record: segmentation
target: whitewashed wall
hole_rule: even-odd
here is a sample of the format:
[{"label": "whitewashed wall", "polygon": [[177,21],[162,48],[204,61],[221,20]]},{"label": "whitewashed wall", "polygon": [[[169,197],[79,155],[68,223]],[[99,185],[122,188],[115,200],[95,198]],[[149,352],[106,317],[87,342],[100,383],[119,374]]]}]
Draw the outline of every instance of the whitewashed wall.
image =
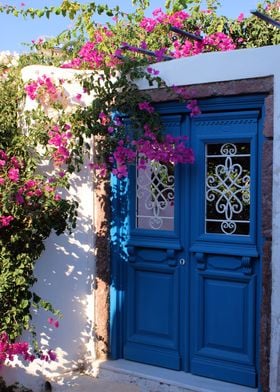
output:
[{"label": "whitewashed wall", "polygon": [[[94,270],[95,266],[93,220],[94,214],[92,173],[86,166],[79,174],[73,175],[71,180],[72,186],[68,194],[79,202],[79,214],[76,231],[70,236],[66,234],[58,236],[54,234],[45,242],[46,250],[36,264],[35,274],[39,282],[34,286],[34,290],[43,298],[51,302],[55,308],[60,309],[64,317],[59,321],[60,325],[57,329],[50,326],[46,319],[52,315],[42,311],[32,317],[37,329],[39,338],[42,346],[55,349],[58,356],[58,362],[50,363],[41,363],[35,360],[31,365],[25,366],[19,362],[16,368],[3,368],[1,372],[5,377],[8,383],[17,381],[34,388],[35,391],[40,390],[43,382],[58,375],[62,376],[74,368],[83,367],[85,361],[93,362],[94,358],[94,345],[92,328],[94,315],[93,292]],[[89,103],[91,98],[83,93],[81,86],[75,79],[76,71],[42,66],[30,66],[23,69],[22,76],[25,82],[45,74],[55,79],[65,79],[64,87],[69,95],[70,106]],[[28,99],[24,109],[30,110],[36,106],[36,102]],[[82,94],[82,100],[75,99],[77,94]]]},{"label": "whitewashed wall", "polygon": [[[42,366],[35,363],[27,367],[20,365],[18,369],[5,370],[6,377],[10,380],[18,380],[29,385],[40,385],[43,379],[69,371],[72,367],[77,365],[78,361],[87,358],[90,362],[94,357],[94,342],[92,341],[93,303],[92,285],[94,277],[94,239],[92,225],[94,212],[92,183],[90,173],[86,168],[81,174],[73,179],[73,186],[71,193],[77,197],[80,202],[78,228],[72,237],[65,235],[59,237],[53,236],[46,242],[46,251],[37,264],[36,273],[39,280],[36,288],[39,294],[49,300],[63,312],[64,316],[59,329],[52,332],[46,322],[47,315],[42,313],[34,318],[41,334],[42,341],[48,343],[49,347],[58,347],[59,361],[55,364]],[[273,285],[272,290],[272,310],[271,363],[270,386],[272,392],[277,391],[277,381],[280,377],[279,361],[280,353],[280,261],[278,256],[280,251],[280,193],[280,46],[241,50],[222,53],[211,53],[160,63],[154,66],[169,85],[189,85],[269,76],[274,75],[274,147],[273,170],[273,243],[272,266]],[[48,67],[33,66],[24,69],[22,78],[26,81],[40,74],[53,74],[60,78],[73,77],[75,71],[65,70]],[[78,84],[74,83],[68,87],[73,92],[81,92]],[[138,82],[141,88],[149,88],[144,82]]]}]

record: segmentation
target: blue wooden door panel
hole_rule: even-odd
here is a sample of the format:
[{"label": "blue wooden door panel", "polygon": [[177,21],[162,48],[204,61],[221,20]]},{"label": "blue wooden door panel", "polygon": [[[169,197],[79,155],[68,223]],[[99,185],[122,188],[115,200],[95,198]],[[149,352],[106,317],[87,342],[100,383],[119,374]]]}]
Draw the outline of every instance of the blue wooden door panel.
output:
[{"label": "blue wooden door panel", "polygon": [[180,369],[180,360],[178,336],[179,300],[178,292],[179,288],[178,281],[178,270],[166,264],[157,264],[138,262],[129,264],[128,271],[129,286],[128,293],[128,312],[127,341],[124,348],[124,354],[127,359],[132,359],[147,363],[154,364],[175,369]]},{"label": "blue wooden door panel", "polygon": [[[191,217],[193,225],[191,248],[192,253],[191,264],[191,302],[191,312],[193,316],[191,322],[191,369],[192,373],[255,387],[257,378],[256,359],[256,337],[255,333],[256,323],[257,283],[256,266],[259,262],[258,255],[256,218],[258,198],[257,187],[258,125],[259,111],[245,111],[234,113],[218,113],[202,116],[192,122],[192,142],[196,152],[197,160],[192,173],[193,192]],[[239,213],[234,213],[235,208]]]},{"label": "blue wooden door panel", "polygon": [[198,286],[201,286],[201,297],[197,300],[200,301],[199,307],[203,309],[202,318],[197,322],[204,326],[197,349],[197,353],[203,355],[208,356],[212,355],[219,359],[223,359],[245,363],[252,364],[254,359],[254,313],[254,301],[255,281],[246,279],[239,278],[235,276],[211,274],[205,274],[201,273]]},{"label": "blue wooden door panel", "polygon": [[[125,203],[115,206],[117,229],[112,232],[112,240],[121,244],[113,253],[115,278],[112,285],[113,311],[120,314],[116,319],[111,315],[114,339],[118,340],[121,333],[120,344],[115,344],[114,356],[204,376],[253,387],[258,384],[258,338],[259,308],[261,292],[260,227],[260,178],[262,110],[264,97],[247,97],[204,100],[201,105],[204,114],[191,119],[185,105],[171,103],[158,105],[167,133],[188,137],[188,144],[193,148],[196,159],[194,165],[179,165],[170,173],[175,176],[174,197],[170,205],[173,210],[173,221],[155,228],[150,220],[151,202],[159,196],[154,193],[145,208],[141,210],[136,189],[139,180],[135,167],[131,168],[128,182],[116,197],[124,196]],[[151,194],[156,188],[161,192],[165,185],[151,187]],[[163,214],[157,221],[170,218]],[[144,182],[144,192],[150,190]],[[162,194],[161,203],[168,192]]]},{"label": "blue wooden door panel", "polygon": [[194,333],[194,341],[191,365],[191,371],[196,374],[207,375],[212,377],[252,386],[255,386],[256,380],[255,353],[255,303],[256,281],[255,277],[246,277],[235,273],[229,274],[213,271],[202,271],[197,276],[194,304],[194,323],[200,327]]},{"label": "blue wooden door panel", "polygon": [[[179,345],[180,323],[180,301],[179,266],[178,261],[182,256],[183,248],[180,236],[180,212],[177,206],[180,202],[180,192],[178,186],[179,168],[175,169],[174,202],[176,207],[173,218],[173,224],[168,228],[160,227],[156,230],[153,226],[152,221],[137,221],[136,169],[132,167],[130,178],[130,233],[128,243],[129,262],[127,266],[127,307],[126,342],[124,346],[124,358],[178,370],[181,368],[181,349]],[[177,136],[187,129],[184,125],[187,117],[175,114],[163,116],[163,121],[167,132]],[[145,215],[149,215],[148,209]]]}]

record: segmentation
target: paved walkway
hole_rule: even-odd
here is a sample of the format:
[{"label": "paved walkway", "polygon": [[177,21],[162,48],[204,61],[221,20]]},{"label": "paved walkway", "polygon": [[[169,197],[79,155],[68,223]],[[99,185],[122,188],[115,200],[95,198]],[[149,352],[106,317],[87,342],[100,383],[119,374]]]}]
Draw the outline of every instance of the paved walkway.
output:
[{"label": "paved walkway", "polygon": [[127,384],[111,381],[113,382],[106,381],[102,381],[97,378],[91,377],[84,375],[83,376],[67,378],[63,380],[63,385],[58,385],[61,383],[52,383],[52,392],[140,392],[140,389],[134,384]]}]

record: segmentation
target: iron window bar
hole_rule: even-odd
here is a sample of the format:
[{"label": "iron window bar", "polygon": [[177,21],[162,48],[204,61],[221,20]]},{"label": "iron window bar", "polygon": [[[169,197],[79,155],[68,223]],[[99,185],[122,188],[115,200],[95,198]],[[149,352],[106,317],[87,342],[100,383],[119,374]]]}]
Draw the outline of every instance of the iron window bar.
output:
[{"label": "iron window bar", "polygon": [[275,20],[272,18],[262,13],[257,10],[251,10],[250,12],[254,15],[263,20],[267,22],[278,28],[280,28],[280,22]]},{"label": "iron window bar", "polygon": [[203,39],[200,35],[196,35],[194,34],[181,29],[174,26],[170,26],[170,29],[171,31],[186,37],[194,40],[199,41],[201,42]]},{"label": "iron window bar", "polygon": [[125,56],[123,56],[119,54],[115,54],[114,56],[120,60],[123,60],[124,61],[129,59]]},{"label": "iron window bar", "polygon": [[[130,51],[144,54],[155,57],[158,57],[155,52],[145,49],[136,47],[129,45],[123,45],[119,48],[122,50],[130,50]],[[165,60],[171,60],[174,59],[170,56],[164,55],[161,57]]]}]

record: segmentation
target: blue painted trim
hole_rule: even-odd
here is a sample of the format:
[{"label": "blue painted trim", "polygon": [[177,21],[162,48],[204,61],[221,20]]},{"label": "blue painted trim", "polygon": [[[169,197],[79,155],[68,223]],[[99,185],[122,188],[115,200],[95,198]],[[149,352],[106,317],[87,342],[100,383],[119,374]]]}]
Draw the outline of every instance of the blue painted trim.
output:
[{"label": "blue painted trim", "polygon": [[256,299],[257,297],[256,312],[256,351],[257,355],[256,359],[258,376],[258,388],[259,392],[262,392],[263,389],[260,383],[260,366],[261,368],[260,359],[260,332],[261,324],[260,326],[261,314],[262,293],[263,273],[262,263],[263,251],[263,247],[265,239],[262,235],[262,224],[263,214],[266,212],[262,210],[262,169],[263,147],[264,141],[268,139],[264,137],[263,132],[264,126],[265,102],[264,98],[263,103],[261,110],[262,115],[259,121],[258,126],[258,145],[257,178],[258,188],[256,210],[256,224],[259,229],[257,232],[257,241],[258,249],[260,257],[260,263],[255,267],[258,278],[257,285],[257,292]]},{"label": "blue painted trim", "polygon": [[110,231],[111,267],[110,300],[110,354],[112,359],[122,358],[123,354],[124,336],[125,336],[126,324],[124,317],[125,313],[124,311],[125,305],[126,277],[127,273],[126,268],[127,253],[128,221],[128,194],[127,190],[128,184],[128,180],[118,180],[117,177],[112,175],[111,180],[111,227]]}]

